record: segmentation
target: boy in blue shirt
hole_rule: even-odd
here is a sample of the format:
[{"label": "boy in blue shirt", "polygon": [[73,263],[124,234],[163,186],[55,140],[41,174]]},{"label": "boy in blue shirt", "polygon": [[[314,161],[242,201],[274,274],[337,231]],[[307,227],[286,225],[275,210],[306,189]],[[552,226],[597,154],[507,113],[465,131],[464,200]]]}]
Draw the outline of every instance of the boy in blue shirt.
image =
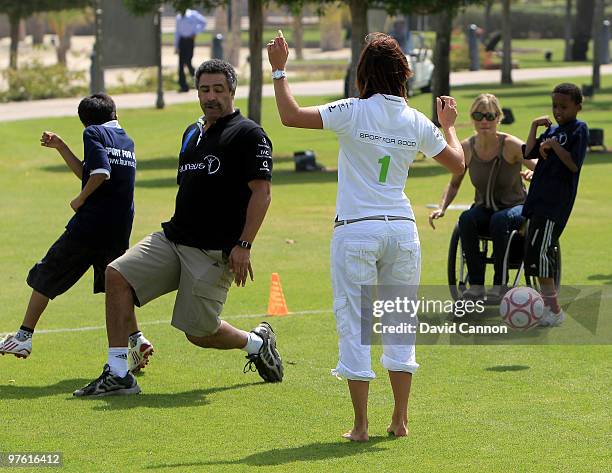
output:
[{"label": "boy in blue shirt", "polygon": [[[544,313],[539,325],[550,326],[560,325],[564,319],[564,314],[558,302],[554,279],[554,269],[556,265],[554,248],[569,218],[576,196],[581,166],[585,158],[588,141],[588,126],[576,118],[582,103],[582,93],[576,84],[562,83],[554,88],[552,95],[553,114],[558,126],[553,126],[547,115],[533,120],[525,148],[525,159],[538,159],[523,211],[523,216],[528,217],[528,228],[526,241],[525,270],[527,274],[538,278],[545,305]],[[546,131],[536,139],[536,131],[539,126],[547,126]]]},{"label": "boy in blue shirt", "polygon": [[[45,257],[30,270],[27,280],[28,285],[33,289],[22,324],[17,333],[8,335],[0,344],[0,354],[10,354],[26,359],[32,351],[32,336],[38,321],[50,300],[70,289],[92,265],[94,272],[94,293],[104,292],[106,265],[123,254],[128,247],[134,213],[133,201],[136,163],[133,141],[117,122],[115,103],[107,94],[97,94],[84,98],[80,103],[78,109],[79,118],[85,127],[83,134],[84,160],[78,159],[59,135],[45,130],[40,140],[42,146],[56,149],[69,167],[81,182],[81,192],[69,203],[75,213],[66,226],[66,230],[51,247]],[[152,351],[151,345],[139,332],[132,337],[138,352],[136,357],[130,357],[132,368],[141,368]]]}]

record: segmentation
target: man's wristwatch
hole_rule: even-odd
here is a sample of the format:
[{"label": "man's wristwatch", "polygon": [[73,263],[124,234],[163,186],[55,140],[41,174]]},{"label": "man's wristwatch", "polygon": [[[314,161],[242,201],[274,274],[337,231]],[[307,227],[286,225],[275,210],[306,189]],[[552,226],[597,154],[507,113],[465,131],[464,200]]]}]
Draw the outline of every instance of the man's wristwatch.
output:
[{"label": "man's wristwatch", "polygon": [[245,249],[251,249],[252,245],[250,242],[242,240],[238,240],[237,245]]},{"label": "man's wristwatch", "polygon": [[278,80],[286,77],[286,72],[283,70],[277,69],[272,72],[272,79],[274,80]]}]

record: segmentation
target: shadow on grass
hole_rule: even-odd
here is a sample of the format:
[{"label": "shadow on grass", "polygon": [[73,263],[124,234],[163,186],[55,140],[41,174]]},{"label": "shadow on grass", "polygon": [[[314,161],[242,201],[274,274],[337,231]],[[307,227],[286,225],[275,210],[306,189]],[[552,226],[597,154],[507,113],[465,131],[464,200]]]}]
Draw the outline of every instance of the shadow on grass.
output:
[{"label": "shadow on grass", "polygon": [[251,383],[244,383],[228,386],[223,386],[204,389],[197,389],[190,391],[175,393],[161,393],[147,394],[145,389],[140,395],[96,397],[82,398],[78,400],[86,402],[96,400],[105,402],[104,405],[97,405],[92,409],[96,411],[119,410],[125,410],[145,407],[158,409],[159,408],[168,408],[191,407],[203,406],[212,403],[208,396],[218,393],[263,384],[264,381]]},{"label": "shadow on grass", "polygon": [[600,274],[594,274],[596,275],[591,275],[587,277],[588,280],[597,281],[604,281],[604,284],[612,284],[612,274],[606,274],[608,275]]},{"label": "shadow on grass", "polygon": [[0,385],[0,399],[33,399],[52,396],[60,394],[70,394],[76,389],[84,385],[91,380],[80,378],[72,379],[64,380],[52,385],[44,386],[21,386],[18,384]]},{"label": "shadow on grass", "polygon": [[530,369],[530,366],[522,365],[496,365],[498,366],[494,366],[486,368],[485,367],[485,371],[500,372],[510,372],[521,371]]},{"label": "shadow on grass", "polygon": [[384,436],[370,437],[369,442],[356,442],[342,441],[327,443],[316,442],[298,447],[275,449],[259,452],[237,460],[227,460],[192,462],[150,465],[146,469],[175,468],[183,468],[187,471],[192,468],[205,466],[224,465],[275,466],[296,462],[309,462],[333,459],[339,459],[356,455],[385,451],[377,446],[378,443],[396,440],[394,437]]}]

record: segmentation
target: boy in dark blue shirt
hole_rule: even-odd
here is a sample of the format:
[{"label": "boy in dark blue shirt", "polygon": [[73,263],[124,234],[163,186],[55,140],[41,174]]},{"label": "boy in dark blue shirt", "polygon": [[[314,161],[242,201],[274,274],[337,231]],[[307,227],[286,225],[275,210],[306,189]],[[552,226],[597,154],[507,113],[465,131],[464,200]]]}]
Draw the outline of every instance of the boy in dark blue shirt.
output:
[{"label": "boy in dark blue shirt", "polygon": [[[529,219],[526,243],[525,270],[528,275],[538,277],[545,304],[545,309],[540,325],[549,326],[558,326],[564,321],[564,314],[558,303],[554,278],[554,272],[557,262],[554,248],[570,216],[577,192],[580,170],[584,160],[588,143],[588,126],[576,118],[582,103],[582,93],[575,84],[564,83],[555,87],[552,93],[553,114],[558,126],[553,126],[547,115],[533,120],[525,148],[525,159],[538,159],[522,214]],[[547,126],[546,131],[536,139],[536,131],[539,126]]]},{"label": "boy in dark blue shirt", "polygon": [[[94,293],[104,292],[104,275],[107,264],[123,254],[128,247],[134,213],[133,201],[136,163],[133,141],[119,125],[113,100],[107,94],[96,94],[83,99],[78,106],[79,117],[85,128],[83,133],[84,161],[80,161],[61,138],[53,132],[45,131],[40,140],[42,146],[56,149],[69,167],[81,182],[81,192],[69,203],[75,213],[66,226],[66,230],[51,247],[45,257],[30,270],[27,281],[33,290],[21,328],[16,334],[7,336],[0,344],[0,353],[25,358],[31,353],[34,328],[50,300],[65,292],[74,285],[92,265],[94,270]],[[145,343],[150,346],[144,337],[140,337],[138,349]]]}]

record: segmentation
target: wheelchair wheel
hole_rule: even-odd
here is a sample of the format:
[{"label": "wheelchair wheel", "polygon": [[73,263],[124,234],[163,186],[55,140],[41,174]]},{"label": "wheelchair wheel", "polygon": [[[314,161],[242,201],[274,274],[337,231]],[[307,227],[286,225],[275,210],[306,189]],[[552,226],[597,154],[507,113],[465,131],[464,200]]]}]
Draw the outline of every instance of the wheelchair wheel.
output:
[{"label": "wheelchair wheel", "polygon": [[467,267],[461,246],[459,230],[458,226],[455,226],[451,238],[449,246],[447,268],[447,274],[449,289],[452,297],[454,301],[461,299],[467,287],[468,279],[468,274]]}]

